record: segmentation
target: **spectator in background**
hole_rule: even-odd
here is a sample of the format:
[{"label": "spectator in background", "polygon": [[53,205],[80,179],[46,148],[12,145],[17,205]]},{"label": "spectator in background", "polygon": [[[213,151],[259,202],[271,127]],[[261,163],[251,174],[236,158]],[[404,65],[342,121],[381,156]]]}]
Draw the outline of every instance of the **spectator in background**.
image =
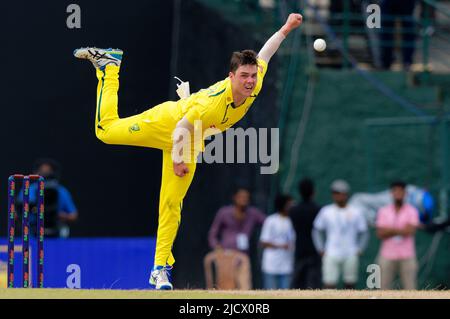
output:
[{"label": "spectator in background", "polygon": [[[68,237],[70,232],[69,225],[75,222],[78,218],[78,212],[69,191],[62,185],[59,182],[61,171],[59,163],[52,159],[48,158],[43,158],[36,161],[33,167],[33,173],[43,176],[45,179],[45,226],[45,237]],[[36,203],[37,199],[37,183],[32,183],[30,187],[30,203]],[[35,214],[31,214],[29,219],[36,218]],[[35,225],[34,221],[31,225]]]},{"label": "spectator in background", "polygon": [[299,182],[299,192],[303,202],[291,208],[289,215],[292,221],[296,236],[295,263],[295,267],[292,284],[292,288],[297,289],[320,289],[322,280],[321,275],[321,258],[313,245],[312,236],[313,223],[321,207],[313,201],[315,191],[313,182],[308,177]]},{"label": "spectator in background", "polygon": [[391,191],[393,199],[393,204],[381,208],[378,213],[376,222],[377,234],[382,242],[378,260],[381,270],[381,289],[391,289],[393,281],[398,272],[404,289],[411,290],[416,289],[417,264],[416,257],[414,236],[419,223],[419,214],[416,208],[409,204],[404,202],[406,191],[406,184],[401,181],[391,183]]},{"label": "spectator in background", "polygon": [[212,225],[209,231],[208,239],[210,247],[213,249],[234,249],[243,252],[248,253],[249,245],[249,241],[255,227],[263,224],[266,216],[258,209],[249,205],[250,203],[250,192],[244,188],[240,188],[233,194],[233,205],[231,205],[220,208],[216,215]]},{"label": "spectator in background", "polygon": [[415,49],[415,41],[416,37],[415,30],[415,24],[413,15],[417,0],[381,0],[381,13],[382,17],[381,36],[381,47],[382,65],[384,69],[390,69],[394,58],[393,54],[394,50],[395,20],[399,20],[402,28],[402,49],[403,65],[405,70],[409,70],[412,63]]},{"label": "spectator in background", "polygon": [[[350,188],[347,182],[343,180],[336,180],[331,185],[332,196],[334,203],[323,207],[314,221],[313,238],[314,245],[322,257],[322,267],[323,283],[326,289],[336,289],[342,272],[343,278],[345,289],[354,289],[358,279],[359,257],[367,246],[369,236],[368,231],[367,223],[363,214],[353,207],[347,204]],[[326,240],[322,237],[324,232]]]},{"label": "spectator in background", "polygon": [[262,269],[264,277],[264,289],[289,289],[292,276],[294,261],[295,237],[295,232],[289,217],[289,210],[292,203],[292,198],[287,195],[278,195],[275,200],[275,206],[276,212],[267,218],[264,222],[260,238],[260,242],[263,248],[262,265]]}]

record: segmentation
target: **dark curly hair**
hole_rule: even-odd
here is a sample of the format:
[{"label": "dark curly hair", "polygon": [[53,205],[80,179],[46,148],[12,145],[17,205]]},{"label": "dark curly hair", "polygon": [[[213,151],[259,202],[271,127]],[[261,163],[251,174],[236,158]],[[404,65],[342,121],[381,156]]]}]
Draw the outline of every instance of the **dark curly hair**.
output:
[{"label": "dark curly hair", "polygon": [[230,71],[234,73],[235,73],[239,66],[244,65],[258,65],[257,58],[257,54],[255,51],[251,50],[242,50],[244,51],[237,52],[233,52],[230,63]]}]

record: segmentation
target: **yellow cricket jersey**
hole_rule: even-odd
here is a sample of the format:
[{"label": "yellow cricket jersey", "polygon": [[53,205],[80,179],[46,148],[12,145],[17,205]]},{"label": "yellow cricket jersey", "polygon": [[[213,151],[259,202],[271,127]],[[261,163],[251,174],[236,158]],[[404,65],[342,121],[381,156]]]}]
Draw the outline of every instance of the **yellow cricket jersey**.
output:
[{"label": "yellow cricket jersey", "polygon": [[263,80],[267,70],[267,64],[263,59],[258,59],[258,64],[257,83],[250,97],[248,97],[242,105],[236,107],[233,102],[231,83],[230,79],[228,78],[216,83],[208,88],[192,94],[189,98],[178,100],[176,110],[180,119],[184,117],[192,124],[196,121],[201,121],[202,125],[202,133],[209,128],[215,128],[222,132],[228,129],[241,119],[247,112],[262,88]]},{"label": "yellow cricket jersey", "polygon": [[[147,136],[152,136],[147,142],[135,141],[139,145],[164,149],[172,149],[172,133],[178,121],[185,117],[194,127],[195,132],[200,132],[200,139],[194,132],[194,137],[190,140],[195,142],[194,149],[198,151],[204,151],[204,139],[209,136],[226,130],[232,126],[242,118],[247,112],[262,88],[263,83],[263,79],[266,73],[268,65],[264,60],[258,58],[258,64],[257,83],[250,97],[248,97],[242,105],[236,107],[233,102],[231,80],[228,78],[216,83],[208,88],[200,90],[189,97],[178,101],[171,101],[165,102],[152,108],[138,116],[142,123],[142,128]],[[131,130],[137,121],[130,119]]]}]

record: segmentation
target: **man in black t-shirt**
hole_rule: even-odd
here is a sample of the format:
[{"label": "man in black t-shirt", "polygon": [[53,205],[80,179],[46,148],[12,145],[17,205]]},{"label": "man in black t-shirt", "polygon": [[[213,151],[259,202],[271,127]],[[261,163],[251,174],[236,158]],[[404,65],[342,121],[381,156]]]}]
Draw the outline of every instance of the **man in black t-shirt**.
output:
[{"label": "man in black t-shirt", "polygon": [[313,227],[313,223],[321,207],[313,201],[314,193],[314,183],[308,177],[299,182],[299,190],[302,200],[298,205],[292,207],[289,214],[293,224],[296,234],[296,241],[295,264],[294,273],[292,283],[292,288],[297,289],[320,289],[322,280],[321,275],[321,258],[314,246],[311,235]]}]

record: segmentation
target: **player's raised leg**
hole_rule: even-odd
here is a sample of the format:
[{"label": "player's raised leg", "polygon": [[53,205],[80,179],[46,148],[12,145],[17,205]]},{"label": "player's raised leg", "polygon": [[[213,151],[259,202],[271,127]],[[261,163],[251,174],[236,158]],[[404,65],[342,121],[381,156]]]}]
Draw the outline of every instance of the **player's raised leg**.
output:
[{"label": "player's raised leg", "polygon": [[183,200],[193,179],[196,167],[195,161],[186,164],[190,172],[182,177],[176,176],[173,169],[173,163],[171,151],[163,151],[163,162],[162,181],[160,193],[159,216],[154,266],[150,279],[150,284],[155,285],[157,289],[172,289],[172,285],[169,280],[167,274],[167,268],[171,268],[175,262],[172,252],[172,247],[175,240],[181,219],[181,212]]},{"label": "player's raised leg", "polygon": [[119,120],[118,109],[119,72],[123,54],[123,50],[117,49],[80,48],[75,50],[74,53],[75,57],[82,59],[86,59],[92,62],[96,70],[96,74],[98,79],[96,108],[95,129],[97,137],[102,140],[106,137],[105,134],[107,128]]},{"label": "player's raised leg", "polygon": [[102,70],[98,68],[96,70],[96,74],[98,79],[97,94],[95,129],[97,137],[102,140],[107,128],[119,120],[118,111],[118,101],[119,79],[119,66],[109,65]]},{"label": "player's raised leg", "polygon": [[92,62],[96,70],[96,74],[98,79],[96,108],[95,127],[96,136],[105,143],[110,144],[139,146],[156,148],[160,149],[170,147],[171,141],[171,124],[165,115],[158,112],[166,106],[162,104],[154,107],[140,114],[124,118],[119,118],[118,111],[119,74],[123,52],[118,49],[81,48],[74,51],[74,55],[81,59],[86,59]]}]

